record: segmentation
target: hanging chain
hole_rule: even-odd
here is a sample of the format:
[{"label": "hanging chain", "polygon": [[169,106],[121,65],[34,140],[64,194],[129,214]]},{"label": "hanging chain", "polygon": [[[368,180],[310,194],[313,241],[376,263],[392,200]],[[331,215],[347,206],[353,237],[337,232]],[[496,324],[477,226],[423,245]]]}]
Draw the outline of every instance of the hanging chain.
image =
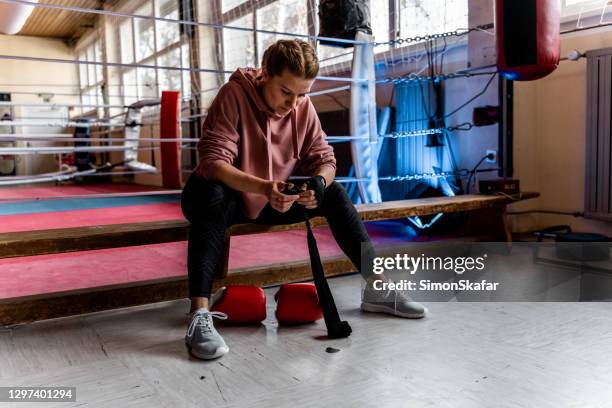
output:
[{"label": "hanging chain", "polygon": [[455,126],[449,127],[448,127],[445,129],[451,132],[456,131],[467,131],[471,130],[474,126],[473,124],[469,122],[466,122]]},{"label": "hanging chain", "polygon": [[403,176],[396,176],[380,177],[379,180],[384,181],[398,182],[403,181],[408,181],[428,179],[435,179],[453,177],[459,176],[460,177],[465,177],[469,175],[469,171],[465,169],[455,171],[443,172],[435,173],[437,172],[415,174]]},{"label": "hanging chain", "polygon": [[378,137],[385,138],[389,138],[394,139],[407,137],[420,136],[430,135],[437,134],[442,134],[445,129],[439,128],[431,128],[433,129],[428,129],[412,131],[395,131],[388,134],[381,135]]},{"label": "hanging chain", "polygon": [[443,33],[431,34],[421,35],[423,36],[408,37],[391,40],[384,42],[375,42],[374,44],[375,46],[386,45],[400,45],[416,43],[424,41],[434,40],[439,39],[453,37],[460,37],[468,34],[474,31],[479,30],[485,30],[493,28],[495,26],[491,23],[489,24],[481,25],[467,29],[462,30],[458,29],[456,30]]},{"label": "hanging chain", "polygon": [[399,77],[392,77],[375,81],[380,84],[390,83],[397,84],[415,82],[432,82],[436,83],[450,79],[476,77],[474,76],[493,75],[498,72],[478,72],[474,73],[466,72],[458,72],[444,75],[430,76],[420,76],[414,73]]},{"label": "hanging chain", "polygon": [[455,126],[443,128],[436,128],[419,130],[411,131],[395,131],[388,134],[379,135],[380,138],[385,138],[396,139],[410,137],[424,136],[438,134],[442,134],[446,131],[467,131],[471,130],[474,126],[471,122],[466,122]]}]

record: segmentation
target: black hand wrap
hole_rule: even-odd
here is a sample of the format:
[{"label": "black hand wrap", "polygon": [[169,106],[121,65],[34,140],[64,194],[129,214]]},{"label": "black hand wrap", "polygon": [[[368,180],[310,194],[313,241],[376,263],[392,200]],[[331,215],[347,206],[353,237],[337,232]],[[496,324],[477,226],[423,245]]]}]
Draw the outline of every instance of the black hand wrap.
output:
[{"label": "black hand wrap", "polygon": [[325,191],[325,180],[323,176],[318,175],[310,178],[306,182],[308,190],[313,190],[315,194],[315,197],[317,201],[317,206],[321,205],[324,197]]},{"label": "black hand wrap", "polygon": [[331,291],[328,284],[321,261],[317,245],[307,213],[304,214],[307,228],[307,239],[313,277],[321,308],[323,312],[324,318],[328,333],[328,338],[333,339],[349,337],[352,331],[351,327],[347,321],[342,321],[340,317]]},{"label": "black hand wrap", "polygon": [[[328,333],[329,339],[344,338],[350,336],[352,329],[347,321],[341,320],[325,275],[317,245],[311,226],[309,218],[311,213],[302,207],[307,229],[307,238],[312,274]],[[313,176],[305,182],[308,190],[313,190],[317,201],[317,206],[321,205],[324,197],[325,189],[325,179],[321,176]],[[286,188],[283,194],[297,194],[301,190],[296,185],[291,188]]]}]

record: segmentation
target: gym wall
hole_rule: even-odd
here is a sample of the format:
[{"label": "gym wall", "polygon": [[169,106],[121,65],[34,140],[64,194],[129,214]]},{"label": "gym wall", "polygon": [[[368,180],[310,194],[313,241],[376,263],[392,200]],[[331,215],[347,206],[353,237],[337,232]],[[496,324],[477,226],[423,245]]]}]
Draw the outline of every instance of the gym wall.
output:
[{"label": "gym wall", "polygon": [[[583,211],[585,186],[586,112],[587,87],[586,58],[576,62],[566,61],[561,63],[557,71],[546,78],[530,83],[515,83],[514,126],[514,156],[515,178],[521,179],[521,188],[525,191],[538,191],[542,194],[539,199],[513,206],[514,211],[538,209],[569,211]],[[545,214],[535,214],[521,217],[519,222],[512,216],[513,230],[530,230],[536,227],[548,225],[569,224],[576,230],[596,232],[608,235],[612,234],[612,226],[609,222]],[[609,47],[612,42],[612,32],[606,28],[563,35],[561,39],[561,55],[566,56],[569,51],[574,49],[582,52]]]}]

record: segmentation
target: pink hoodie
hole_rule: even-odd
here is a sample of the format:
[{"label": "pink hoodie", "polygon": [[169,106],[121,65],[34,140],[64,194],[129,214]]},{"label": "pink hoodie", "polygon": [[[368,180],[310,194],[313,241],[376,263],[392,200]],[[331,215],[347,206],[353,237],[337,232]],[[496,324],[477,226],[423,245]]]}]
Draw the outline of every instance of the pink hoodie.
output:
[{"label": "pink hoodie", "polygon": [[[256,80],[261,74],[260,69],[237,69],[230,78],[229,82],[222,86],[209,109],[203,128],[202,138],[197,144],[199,163],[195,173],[207,179],[220,164],[228,163],[249,174],[268,180],[285,181],[298,167],[301,174],[311,175],[321,166],[337,167],[332,147],[327,143],[316,112],[309,98],[305,97],[285,118],[271,110],[257,90]],[[266,196],[250,193],[242,193],[245,214],[251,219],[255,219],[268,202]]]}]

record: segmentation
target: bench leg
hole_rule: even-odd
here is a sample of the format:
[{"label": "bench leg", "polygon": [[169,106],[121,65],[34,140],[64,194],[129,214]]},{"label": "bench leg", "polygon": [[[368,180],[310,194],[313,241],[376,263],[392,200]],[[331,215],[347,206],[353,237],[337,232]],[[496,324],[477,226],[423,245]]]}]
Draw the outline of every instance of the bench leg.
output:
[{"label": "bench leg", "polygon": [[219,265],[218,278],[222,279],[226,277],[228,273],[229,258],[230,250],[230,244],[231,236],[229,232],[230,231],[226,231],[224,239],[224,250]]},{"label": "bench leg", "polygon": [[512,242],[512,237],[507,220],[506,207],[503,206],[496,207],[470,212],[470,216],[468,226],[470,233],[474,233],[483,235],[493,242]]}]

